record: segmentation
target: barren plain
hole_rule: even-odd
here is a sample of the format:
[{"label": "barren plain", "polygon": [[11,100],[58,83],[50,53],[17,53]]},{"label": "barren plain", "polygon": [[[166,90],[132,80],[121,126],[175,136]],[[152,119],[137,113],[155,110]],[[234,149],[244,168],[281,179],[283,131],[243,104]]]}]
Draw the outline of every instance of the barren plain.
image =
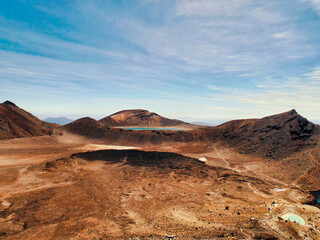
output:
[{"label": "barren plain", "polygon": [[[246,142],[240,145],[230,144],[234,139],[226,141],[230,136],[225,133],[225,126],[184,131],[136,131],[108,128],[103,136],[90,133],[96,129],[86,123],[79,128],[57,127],[48,135],[0,140],[0,239],[7,239],[320,239],[320,208],[307,204],[315,200],[309,191],[319,190],[319,164],[320,148],[318,143],[317,126],[310,128],[309,122],[297,121],[303,124],[299,133],[293,123],[299,116],[291,112],[284,115],[277,115],[271,119],[284,119],[280,129],[267,127],[268,131],[262,131],[261,122],[246,121],[235,129],[227,131]],[[292,124],[293,138],[290,143],[285,142],[287,149],[294,147],[289,155],[284,149],[278,150],[276,145],[269,144],[277,138],[267,139],[282,131],[286,131],[286,124]],[[269,145],[261,145],[256,152],[246,147],[248,137],[243,139],[242,134],[247,134],[251,130],[259,133],[265,140],[253,138],[249,141],[257,147],[257,140]],[[304,224],[282,218],[288,214],[300,216],[303,220]],[[271,157],[263,149],[272,149],[278,157]],[[312,134],[306,139],[302,139],[306,133]],[[98,124],[99,132],[105,126]],[[76,135],[72,129],[78,130]]]}]

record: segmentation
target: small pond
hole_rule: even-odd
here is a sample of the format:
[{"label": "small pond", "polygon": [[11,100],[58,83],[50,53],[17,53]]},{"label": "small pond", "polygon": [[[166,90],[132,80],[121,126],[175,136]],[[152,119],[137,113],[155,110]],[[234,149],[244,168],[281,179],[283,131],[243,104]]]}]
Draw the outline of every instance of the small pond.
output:
[{"label": "small pond", "polygon": [[311,201],[306,203],[307,204],[318,207],[319,209],[320,207],[320,190],[316,191],[310,191],[310,195],[311,193],[314,197],[315,198]]},{"label": "small pond", "polygon": [[320,203],[320,191],[312,191],[311,194],[314,195],[317,199],[317,203]]},{"label": "small pond", "polygon": [[295,214],[291,213],[287,213],[283,215],[282,218],[283,219],[298,223],[302,225],[305,225],[305,220],[301,217]]}]

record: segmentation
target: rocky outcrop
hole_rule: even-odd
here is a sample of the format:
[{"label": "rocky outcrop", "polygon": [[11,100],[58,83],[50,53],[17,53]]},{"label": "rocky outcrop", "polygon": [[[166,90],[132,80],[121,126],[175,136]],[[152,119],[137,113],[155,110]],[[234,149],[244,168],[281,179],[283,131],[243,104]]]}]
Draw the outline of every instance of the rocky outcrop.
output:
[{"label": "rocky outcrop", "polygon": [[277,159],[281,159],[306,147],[315,145],[318,141],[318,137],[320,133],[320,127],[307,120],[307,119],[298,114],[295,110],[292,110],[287,112],[258,119],[252,119],[231,121],[214,128],[204,130],[204,134],[213,142],[220,141],[226,146],[235,148],[243,153],[255,154],[261,156]]}]

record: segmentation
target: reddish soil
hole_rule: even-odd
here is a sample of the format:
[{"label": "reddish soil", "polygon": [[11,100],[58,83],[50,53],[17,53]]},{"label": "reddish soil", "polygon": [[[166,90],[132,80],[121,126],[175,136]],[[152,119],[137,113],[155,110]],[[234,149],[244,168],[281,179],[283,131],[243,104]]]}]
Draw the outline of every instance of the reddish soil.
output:
[{"label": "reddish soil", "polygon": [[[320,239],[320,209],[304,204],[314,199],[307,190],[320,190],[319,165],[320,161],[319,126],[312,123],[293,111],[264,118],[232,121],[216,127],[208,127],[185,131],[160,131],[156,130],[136,131],[113,128],[110,123],[87,118],[80,119],[61,128],[54,129],[12,103],[7,102],[0,105],[2,136],[6,138],[40,135],[44,136],[18,138],[0,141],[0,238],[7,239],[187,239]],[[138,112],[119,112],[110,121],[134,123],[141,120],[145,126],[152,123],[153,114],[142,121]],[[305,225],[283,220],[282,215],[287,213],[297,214],[305,220]],[[127,145],[141,149],[125,149]]]},{"label": "reddish soil", "polygon": [[0,105],[0,139],[9,139],[13,138],[22,137],[39,136],[51,133],[53,128],[58,126],[57,125],[44,122],[37,118],[31,114],[18,107],[12,102],[6,101]]},{"label": "reddish soil", "polygon": [[139,109],[135,109],[133,110],[126,110],[120,111],[100,120],[99,122],[103,123],[109,126],[145,126],[158,127],[175,126],[184,124],[188,124],[184,122],[179,120],[165,118],[153,112],[150,112],[146,110]]}]

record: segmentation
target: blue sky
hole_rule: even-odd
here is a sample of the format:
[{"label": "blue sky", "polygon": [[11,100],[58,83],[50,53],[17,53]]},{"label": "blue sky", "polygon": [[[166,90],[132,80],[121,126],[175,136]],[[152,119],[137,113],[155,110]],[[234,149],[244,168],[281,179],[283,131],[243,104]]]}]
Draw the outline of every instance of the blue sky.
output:
[{"label": "blue sky", "polygon": [[157,112],[168,117],[177,118],[191,121],[195,120],[206,121],[259,117],[294,109],[313,121],[320,121],[320,0],[272,0],[266,1],[244,0],[145,0],[138,1],[102,0],[83,1],[79,0],[52,1],[18,0],[1,0],[0,7],[0,101],[11,100],[23,108],[42,118],[49,116],[64,116],[75,118],[86,116],[100,118],[122,109],[141,108]]}]

